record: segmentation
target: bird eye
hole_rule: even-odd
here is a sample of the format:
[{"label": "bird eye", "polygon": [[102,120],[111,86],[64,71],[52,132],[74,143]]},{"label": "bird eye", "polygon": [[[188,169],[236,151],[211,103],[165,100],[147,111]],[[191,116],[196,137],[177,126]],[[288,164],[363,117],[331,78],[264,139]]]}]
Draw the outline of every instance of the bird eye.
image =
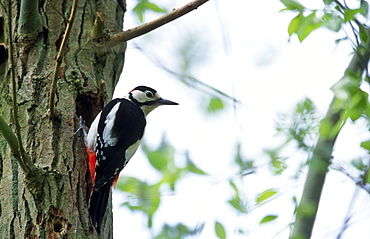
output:
[{"label": "bird eye", "polygon": [[152,98],[153,97],[153,93],[149,91],[147,91],[146,94],[147,97]]}]

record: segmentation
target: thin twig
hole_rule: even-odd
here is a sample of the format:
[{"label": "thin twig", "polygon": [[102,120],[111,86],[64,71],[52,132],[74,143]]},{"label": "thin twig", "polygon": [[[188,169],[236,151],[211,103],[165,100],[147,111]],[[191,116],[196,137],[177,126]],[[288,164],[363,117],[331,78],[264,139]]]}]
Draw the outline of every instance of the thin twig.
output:
[{"label": "thin twig", "polygon": [[[36,167],[29,157],[26,153],[23,146],[21,132],[19,123],[18,118],[17,92],[17,87],[15,78],[14,61],[13,49],[12,38],[12,15],[11,0],[8,0],[8,22],[9,28],[8,26],[9,49],[9,53],[10,57],[9,58],[10,62],[9,66],[11,75],[12,88],[13,114],[14,121],[18,146],[20,157],[16,149],[14,153],[13,148],[14,143],[10,146],[12,149],[14,155],[17,159],[19,164],[24,172],[27,173],[33,171]],[[7,129],[2,129],[5,130]]]},{"label": "thin twig", "polygon": [[137,37],[145,34],[170,22],[196,9],[203,4],[210,0],[195,0],[191,2],[160,17],[152,21],[131,29],[115,34],[109,38],[108,42],[106,43],[106,47],[109,49],[115,46],[123,43]]},{"label": "thin twig", "polygon": [[49,107],[49,115],[52,117],[56,116],[55,115],[55,99],[56,89],[59,72],[60,67],[63,60],[64,52],[71,30],[74,19],[76,13],[78,0],[73,0],[73,5],[71,10],[71,14],[67,24],[66,30],[60,47],[56,61],[50,92]]},{"label": "thin twig", "polygon": [[63,18],[66,23],[69,23],[69,19],[68,18],[64,16],[64,14],[55,7],[50,0],[47,0],[47,1],[52,8]]},{"label": "thin twig", "polygon": [[163,64],[162,61],[153,55],[151,55],[148,51],[143,49],[143,48],[136,44],[134,44],[134,47],[138,50],[142,52],[149,60],[159,68],[170,74],[174,76],[180,80],[188,86],[201,91],[203,92],[201,88],[199,87],[202,87],[208,90],[216,96],[221,96],[238,104],[243,104],[239,100],[232,96],[208,84],[207,84],[200,80],[188,74],[182,74],[175,71],[166,66],[166,64]]}]

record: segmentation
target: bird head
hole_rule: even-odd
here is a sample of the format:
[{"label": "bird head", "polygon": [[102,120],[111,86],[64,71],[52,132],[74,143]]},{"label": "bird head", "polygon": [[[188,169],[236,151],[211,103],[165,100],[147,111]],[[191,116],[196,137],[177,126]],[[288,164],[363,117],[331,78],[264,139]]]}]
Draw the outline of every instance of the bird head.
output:
[{"label": "bird head", "polygon": [[164,105],[178,105],[178,103],[168,100],[161,98],[157,91],[149,87],[145,86],[139,86],[130,91],[127,98],[140,107],[143,111],[145,115],[147,115],[153,110],[159,106]]}]

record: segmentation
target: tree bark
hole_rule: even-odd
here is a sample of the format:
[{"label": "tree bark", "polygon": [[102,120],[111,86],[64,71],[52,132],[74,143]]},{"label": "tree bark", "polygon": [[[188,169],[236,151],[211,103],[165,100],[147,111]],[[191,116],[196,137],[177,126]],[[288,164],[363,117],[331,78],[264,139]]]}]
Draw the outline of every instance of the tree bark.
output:
[{"label": "tree bark", "polygon": [[[16,89],[18,98],[18,118],[20,123],[23,146],[34,163],[38,166],[36,172],[23,172],[19,166],[4,138],[0,137],[0,238],[99,238],[90,224],[87,207],[89,186],[85,149],[82,136],[71,137],[79,127],[79,116],[83,117],[88,127],[95,116],[102,108],[105,102],[110,100],[123,68],[125,44],[118,45],[109,52],[95,51],[90,34],[97,12],[101,12],[104,16],[106,30],[115,33],[122,31],[125,2],[121,0],[99,0],[95,1],[79,0],[76,14],[59,74],[56,97],[56,117],[50,117],[48,113],[48,104],[51,81],[60,44],[63,37],[71,10],[72,1],[66,0],[36,1],[30,0],[11,1],[12,19],[8,18],[8,1],[1,1],[0,6],[0,95],[0,115],[13,129],[14,123],[12,116],[12,91],[10,67],[14,67],[17,85]],[[105,224],[102,228],[101,238],[113,238],[111,205],[109,204]],[[14,47],[14,66],[9,66],[9,53],[10,41]],[[13,37],[9,40],[8,30],[11,21]],[[33,5],[34,2],[42,4],[38,6]]]}]

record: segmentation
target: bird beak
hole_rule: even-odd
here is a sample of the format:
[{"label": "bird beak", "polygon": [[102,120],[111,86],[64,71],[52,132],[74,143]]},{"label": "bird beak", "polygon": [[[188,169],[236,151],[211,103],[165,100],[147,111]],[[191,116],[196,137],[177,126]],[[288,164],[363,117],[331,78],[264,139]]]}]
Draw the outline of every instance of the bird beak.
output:
[{"label": "bird beak", "polygon": [[156,100],[156,103],[159,105],[178,105],[178,103],[168,100],[160,98],[161,99]]}]

